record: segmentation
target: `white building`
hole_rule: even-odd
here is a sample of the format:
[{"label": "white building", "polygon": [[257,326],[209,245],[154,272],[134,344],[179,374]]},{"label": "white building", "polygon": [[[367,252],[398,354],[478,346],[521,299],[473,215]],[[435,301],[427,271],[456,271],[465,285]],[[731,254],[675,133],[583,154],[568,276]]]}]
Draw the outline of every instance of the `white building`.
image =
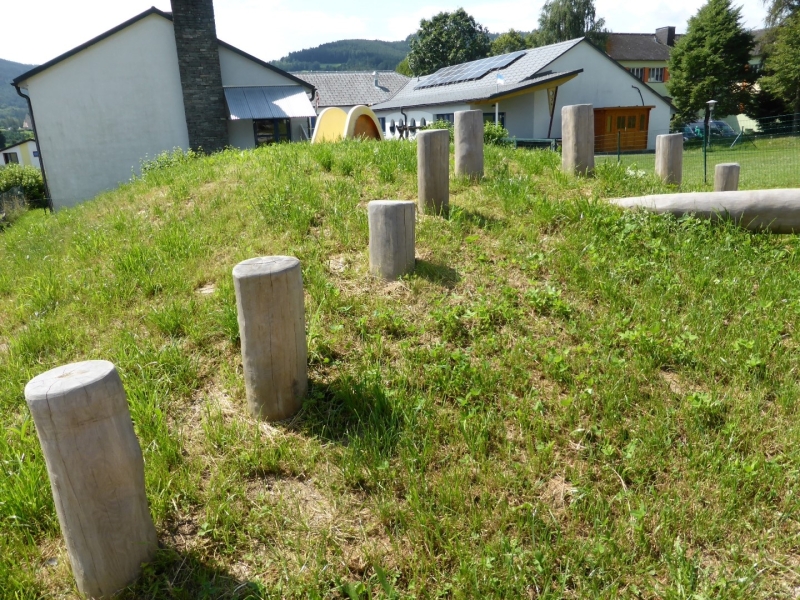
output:
[{"label": "white building", "polygon": [[414,78],[391,99],[373,106],[376,115],[387,121],[387,135],[398,135],[395,125],[403,123],[416,127],[437,120],[452,120],[456,111],[482,109],[486,121],[499,120],[508,130],[510,135],[521,140],[561,138],[561,107],[575,104],[592,104],[595,109],[595,133],[599,151],[610,150],[605,144],[620,141],[623,150],[654,149],[656,135],[668,132],[672,108],[668,102],[583,37],[569,41],[444,68],[431,75]]},{"label": "white building", "polygon": [[201,148],[210,152],[228,146],[247,148],[276,141],[308,139],[310,119],[316,114],[310,102],[314,92],[313,86],[216,38],[212,0],[172,0],[172,14],[152,8],[92,40],[16,78],[12,84],[28,96],[51,203],[56,208],[73,205],[124,182],[138,172],[142,160],[176,148]]},{"label": "white building", "polygon": [[24,166],[32,166],[40,169],[39,154],[35,140],[26,140],[0,150],[0,167],[9,164],[18,164]]}]

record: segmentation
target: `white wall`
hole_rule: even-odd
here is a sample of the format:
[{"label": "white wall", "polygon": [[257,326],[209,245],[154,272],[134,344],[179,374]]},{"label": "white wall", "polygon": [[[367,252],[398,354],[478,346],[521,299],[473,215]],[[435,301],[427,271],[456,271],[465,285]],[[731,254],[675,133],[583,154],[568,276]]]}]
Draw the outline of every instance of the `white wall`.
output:
[{"label": "white wall", "polygon": [[48,183],[55,207],[70,206],[130,179],[133,172],[138,173],[141,159],[177,147],[188,148],[188,138],[172,22],[157,15],[152,15],[31,78],[25,84],[31,97],[37,126],[38,140],[45,164]]},{"label": "white wall", "polygon": [[253,121],[249,119],[241,119],[237,120],[228,120],[228,128],[229,142],[232,147],[242,149],[250,149],[255,148],[255,138],[253,126]]},{"label": "white wall", "polygon": [[[499,113],[505,113],[505,126],[508,131],[510,136],[520,138],[534,138],[535,98],[533,93],[510,98],[499,102]],[[485,113],[490,113],[494,114],[496,107],[492,104],[482,104],[480,105],[475,105],[471,108],[482,110]],[[536,106],[536,110],[541,110],[541,106]]]},{"label": "white wall", "polygon": [[267,86],[298,85],[296,82],[243,56],[224,47],[220,46],[219,51],[222,80],[223,86]]},{"label": "white wall", "polygon": [[[561,107],[573,104],[591,104],[596,108],[631,106],[642,106],[642,99],[636,89],[630,87],[636,85],[641,91],[645,105],[655,105],[650,114],[650,123],[648,139],[648,149],[655,149],[655,136],[669,132],[670,106],[645,84],[637,80],[622,68],[593,48],[586,42],[582,42],[549,65],[546,69],[560,72],[583,69],[582,73],[559,88],[556,108],[553,125],[553,137],[561,137]],[[537,131],[537,137],[545,137],[546,129],[541,134]]]},{"label": "white wall", "polygon": [[[465,104],[434,106],[405,109],[404,111],[408,118],[409,124],[412,118],[416,120],[417,125],[421,124],[421,119],[425,118],[428,124],[432,123],[435,119],[436,114],[443,114],[454,113],[459,111],[470,110],[470,106]],[[384,133],[387,138],[396,138],[400,136],[396,131],[393,135],[389,130],[392,118],[396,124],[405,119],[399,110],[384,110],[382,111],[374,111],[377,117],[386,119],[386,129]],[[493,111],[493,108],[490,109],[486,108],[485,112]]]}]

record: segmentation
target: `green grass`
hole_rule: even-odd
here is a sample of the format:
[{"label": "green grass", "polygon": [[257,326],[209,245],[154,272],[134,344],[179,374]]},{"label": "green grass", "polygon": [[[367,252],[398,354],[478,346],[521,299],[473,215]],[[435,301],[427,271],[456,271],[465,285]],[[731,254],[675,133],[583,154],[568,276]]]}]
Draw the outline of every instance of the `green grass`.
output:
[{"label": "green grass", "polygon": [[[602,199],[668,190],[651,176],[628,176],[624,168],[603,164],[591,180],[562,176],[554,153],[486,148],[486,177],[479,185],[453,178],[450,219],[419,217],[416,273],[397,283],[387,284],[368,275],[366,202],[382,198],[414,199],[416,192],[416,149],[412,142],[293,144],[182,161],[76,208],[57,213],[29,212],[0,235],[0,589],[4,598],[72,597],[75,593],[38,442],[22,395],[26,381],[47,369],[71,361],[104,358],[119,366],[144,455],[148,498],[159,533],[161,552],[122,598],[480,598],[794,598],[799,585],[800,433],[797,374],[800,367],[800,240],[795,236],[754,235],[726,225],[618,210]],[[246,415],[231,269],[240,259],[267,254],[295,254],[304,266],[311,391],[300,414],[288,424],[257,424]]]},{"label": "green grass", "polygon": [[[800,187],[800,137],[786,137],[774,139],[761,138],[751,143],[738,144],[732,149],[728,144],[715,140],[707,155],[708,184],[704,184],[704,162],[702,148],[696,148],[685,150],[683,158],[683,187],[692,190],[711,190],[713,186],[715,165],[722,163],[739,163],[741,167],[740,176],[740,189],[759,189]],[[654,171],[654,154],[623,154],[620,158],[620,163],[633,171],[642,171],[648,174]],[[617,162],[617,156],[597,156],[597,162]]]}]

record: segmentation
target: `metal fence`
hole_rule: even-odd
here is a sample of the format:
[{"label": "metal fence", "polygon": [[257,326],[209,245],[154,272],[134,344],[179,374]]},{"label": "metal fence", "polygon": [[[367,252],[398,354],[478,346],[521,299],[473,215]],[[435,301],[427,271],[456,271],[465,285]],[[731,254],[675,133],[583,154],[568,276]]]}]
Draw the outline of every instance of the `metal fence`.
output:
[{"label": "metal fence", "polygon": [[[703,123],[684,126],[678,133],[682,133],[684,138],[683,171],[683,186],[701,189],[713,187],[715,165],[722,163],[738,163],[741,167],[739,185],[741,189],[755,189],[800,187],[800,118],[795,120],[793,114],[751,122],[738,133],[728,126],[719,125],[720,121],[713,121],[706,139]],[[648,133],[639,131],[619,131],[614,133],[595,137],[596,163],[613,162],[626,167],[630,172],[638,174],[654,173],[655,155],[653,150],[646,150]],[[663,130],[654,134],[671,133]]]},{"label": "metal fence", "polygon": [[26,205],[25,198],[21,188],[15,187],[4,192],[0,193],[0,221],[5,219],[6,215],[17,210],[23,209]]}]

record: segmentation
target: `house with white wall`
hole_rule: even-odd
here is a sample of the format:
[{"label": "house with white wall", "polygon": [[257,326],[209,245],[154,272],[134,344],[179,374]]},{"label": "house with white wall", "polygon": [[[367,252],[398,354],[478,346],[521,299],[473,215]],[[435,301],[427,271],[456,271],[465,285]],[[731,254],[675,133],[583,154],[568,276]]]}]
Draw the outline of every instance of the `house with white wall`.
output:
[{"label": "house with white wall", "polygon": [[387,135],[399,136],[396,125],[421,126],[436,120],[452,120],[455,112],[465,110],[482,110],[486,121],[498,120],[509,132],[510,136],[523,140],[561,138],[561,107],[574,104],[592,104],[595,109],[595,135],[600,140],[621,141],[623,150],[654,149],[656,135],[668,132],[672,108],[663,97],[642,83],[623,67],[583,37],[557,44],[525,50],[444,68],[431,75],[414,78],[391,99],[373,106],[376,115],[387,121]]},{"label": "house with white wall", "polygon": [[73,205],[126,181],[139,172],[141,161],[165,151],[190,148],[211,152],[227,147],[248,148],[275,142],[308,139],[310,119],[316,115],[310,100],[314,92],[314,86],[216,38],[212,0],[172,0],[172,13],[150,9],[74,49],[17,77],[11,84],[29,101],[51,205],[56,208]]},{"label": "house with white wall", "polygon": [[0,169],[3,165],[12,164],[18,164],[24,166],[32,166],[40,169],[39,154],[35,140],[27,140],[7,147],[0,150]]}]

